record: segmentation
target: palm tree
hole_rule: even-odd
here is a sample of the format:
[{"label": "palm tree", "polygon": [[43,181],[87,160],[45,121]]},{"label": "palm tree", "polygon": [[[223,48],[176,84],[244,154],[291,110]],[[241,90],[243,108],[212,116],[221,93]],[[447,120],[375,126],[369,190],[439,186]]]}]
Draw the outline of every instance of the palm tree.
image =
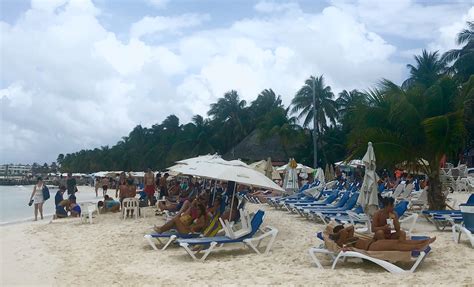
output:
[{"label": "palm tree", "polygon": [[336,100],[336,102],[338,110],[338,114],[339,120],[342,120],[347,116],[359,106],[365,103],[366,98],[365,94],[355,89],[354,90],[348,91],[344,90],[341,92]]},{"label": "palm tree", "polygon": [[224,137],[224,149],[227,149],[242,139],[248,132],[246,128],[247,114],[246,101],[239,98],[237,91],[233,90],[225,93],[223,98],[219,98],[217,102],[212,104],[207,114],[212,117],[214,126],[218,129],[220,134],[215,136]]},{"label": "palm tree", "polygon": [[468,28],[463,30],[457,35],[456,42],[459,45],[465,45],[459,49],[453,49],[448,51],[442,56],[442,60],[449,64],[450,63],[454,62],[450,68],[449,72],[455,73],[458,78],[463,82],[467,80],[470,76],[474,74],[474,22],[468,20],[467,24]]},{"label": "palm tree", "polygon": [[336,103],[333,99],[334,95],[331,90],[331,87],[325,85],[323,76],[316,77],[310,75],[310,78],[305,81],[305,85],[297,92],[291,103],[292,107],[291,111],[294,113],[299,112],[298,119],[304,118],[303,126],[307,127],[313,119],[313,125],[314,131],[313,138],[314,160],[314,167],[317,167],[317,139],[320,132],[328,127],[328,120],[334,124],[337,117],[337,107]]},{"label": "palm tree", "polygon": [[446,70],[446,66],[445,61],[441,60],[439,57],[438,51],[430,52],[423,50],[421,55],[415,55],[414,57],[416,62],[416,66],[409,64],[407,66],[410,71],[410,76],[401,86],[406,89],[413,86],[417,84],[423,86],[421,87],[427,88],[434,84],[439,78],[442,73]]},{"label": "palm tree", "polygon": [[193,156],[195,156],[214,152],[213,148],[209,142],[210,134],[210,128],[209,119],[204,119],[201,115],[196,115],[192,117],[192,122],[195,127],[195,132],[192,136],[192,139],[194,139],[194,147],[192,151]]},{"label": "palm tree", "polygon": [[[420,159],[426,159],[430,164],[419,167],[429,178],[429,203],[431,209],[443,209],[445,205],[445,199],[441,189],[439,169],[440,158],[445,154],[454,154],[462,147],[465,133],[462,110],[458,110],[452,105],[446,110],[434,110],[429,107],[439,100],[436,96],[420,96],[421,91],[415,87],[408,90],[403,89],[390,81],[384,80],[377,89],[368,94],[367,105],[359,111],[355,120],[354,129],[350,135],[350,143],[353,150],[353,156],[362,154],[366,149],[367,142],[372,140],[377,156],[377,160],[381,165],[392,166],[404,161],[413,166],[419,165]],[[450,78],[445,78],[441,81],[437,81],[431,88],[439,90],[443,98],[454,98],[457,93],[456,85],[447,85],[444,81],[455,81]],[[418,102],[420,98],[423,99],[422,105]],[[444,85],[444,90],[439,85]]]}]

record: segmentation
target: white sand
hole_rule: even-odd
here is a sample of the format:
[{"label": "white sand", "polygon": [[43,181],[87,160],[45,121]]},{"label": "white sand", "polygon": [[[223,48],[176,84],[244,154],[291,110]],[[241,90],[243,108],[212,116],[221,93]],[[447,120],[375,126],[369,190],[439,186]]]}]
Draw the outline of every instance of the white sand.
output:
[{"label": "white sand", "polygon": [[[319,270],[311,263],[307,252],[309,248],[321,244],[314,234],[324,226],[263,205],[248,204],[249,209],[261,208],[266,210],[265,225],[272,225],[281,231],[269,256],[258,255],[244,248],[242,244],[235,244],[210,255],[205,263],[195,262],[180,247],[172,247],[165,251],[155,251],[143,240],[143,235],[150,232],[152,224],[163,224],[163,218],[154,216],[153,209],[149,209],[147,218],[121,220],[118,214],[106,214],[94,219],[94,224],[81,224],[77,218],[58,220],[50,224],[47,220],[0,227],[1,247],[1,286],[20,285],[104,286],[109,285],[202,285],[206,284],[217,285],[227,284],[240,285],[335,285],[345,284],[366,285],[390,284],[406,286],[419,285],[474,286],[474,251],[465,239],[458,245],[452,241],[450,232],[440,232],[420,218],[414,233],[439,237],[432,246],[433,250],[414,274],[396,276],[371,263],[340,263],[336,270]],[[468,194],[458,194],[459,202],[465,202]],[[323,262],[329,269],[329,259]]]}]

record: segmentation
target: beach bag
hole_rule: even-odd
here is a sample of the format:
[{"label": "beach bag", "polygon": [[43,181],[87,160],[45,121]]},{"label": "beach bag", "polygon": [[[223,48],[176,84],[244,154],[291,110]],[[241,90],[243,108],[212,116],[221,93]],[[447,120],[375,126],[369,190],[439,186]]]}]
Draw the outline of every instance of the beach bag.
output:
[{"label": "beach bag", "polygon": [[46,185],[43,185],[42,191],[43,195],[43,200],[45,201],[50,198],[50,194],[49,189]]}]

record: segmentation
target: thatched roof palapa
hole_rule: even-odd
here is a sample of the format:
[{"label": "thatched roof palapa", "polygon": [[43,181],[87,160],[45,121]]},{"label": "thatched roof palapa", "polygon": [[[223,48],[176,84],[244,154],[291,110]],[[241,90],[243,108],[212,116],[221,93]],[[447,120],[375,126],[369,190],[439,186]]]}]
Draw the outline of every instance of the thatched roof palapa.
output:
[{"label": "thatched roof palapa", "polygon": [[261,139],[257,130],[254,130],[238,144],[228,152],[222,156],[223,158],[228,160],[235,159],[240,159],[247,162],[252,162],[257,161],[271,157],[273,162],[287,162],[288,158],[282,146],[279,135],[274,135],[270,137],[265,139]]}]

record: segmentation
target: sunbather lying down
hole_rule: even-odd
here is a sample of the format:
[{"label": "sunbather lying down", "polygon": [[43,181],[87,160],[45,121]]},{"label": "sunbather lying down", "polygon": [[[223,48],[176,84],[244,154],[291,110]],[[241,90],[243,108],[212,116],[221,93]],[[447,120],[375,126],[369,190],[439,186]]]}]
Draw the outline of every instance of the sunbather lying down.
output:
[{"label": "sunbather lying down", "polygon": [[413,251],[417,250],[420,251],[425,249],[428,245],[436,240],[436,237],[431,238],[423,240],[396,240],[386,239],[378,240],[374,238],[369,240],[370,239],[365,239],[354,237],[354,226],[351,226],[344,228],[343,224],[338,226],[334,227],[333,232],[329,237],[336,242],[340,247],[354,247],[358,249],[366,250],[371,251]]}]

